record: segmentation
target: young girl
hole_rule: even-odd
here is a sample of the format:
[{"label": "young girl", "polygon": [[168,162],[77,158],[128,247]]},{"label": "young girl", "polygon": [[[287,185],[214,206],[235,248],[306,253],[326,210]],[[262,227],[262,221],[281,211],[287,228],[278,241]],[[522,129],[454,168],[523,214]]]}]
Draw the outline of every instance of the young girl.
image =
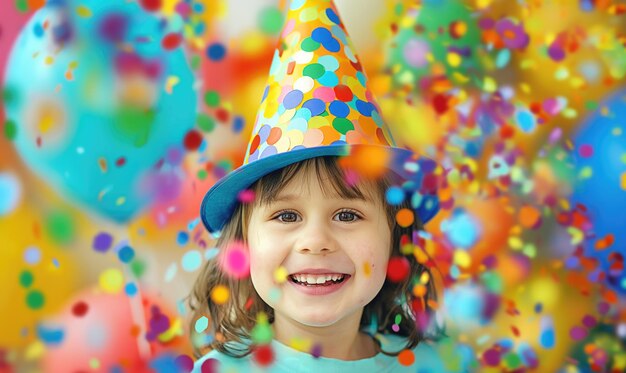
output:
[{"label": "young girl", "polygon": [[[416,244],[422,225],[434,216],[438,208],[435,163],[394,145],[393,140],[366,85],[366,80],[332,0],[291,0],[284,29],[270,72],[270,76],[243,165],[219,181],[205,196],[201,209],[202,221],[209,231],[218,235],[219,256],[207,262],[196,282],[190,301],[194,320],[208,316],[212,340],[204,347],[210,351],[196,362],[195,371],[354,372],[386,371],[437,372],[445,371],[434,350],[426,342],[440,333],[433,319],[436,290],[428,267],[432,264]],[[243,262],[249,261],[249,271],[234,272],[225,263],[233,249],[243,256]]]},{"label": "young girl", "polygon": [[[254,358],[251,334],[255,328],[258,314],[267,315],[274,338],[270,345],[275,356],[270,371],[326,371],[330,369],[370,371],[427,368],[424,372],[440,372],[444,370],[432,350],[423,343],[430,336],[425,332],[433,313],[427,302],[436,295],[432,281],[426,281],[424,296],[418,299],[415,294],[415,283],[430,277],[429,269],[417,261],[414,255],[405,256],[400,252],[402,238],[409,238],[422,227],[418,218],[409,227],[402,227],[396,221],[397,212],[411,205],[406,202],[394,207],[385,201],[385,193],[390,186],[398,185],[391,175],[375,180],[363,180],[352,187],[346,183],[346,173],[335,157],[318,157],[293,164],[263,177],[251,187],[257,197],[252,204],[240,204],[219,238],[217,246],[223,248],[236,241],[247,242],[250,259],[250,278],[243,280],[234,279],[224,273],[218,260],[207,262],[195,287],[193,296],[196,315],[209,314],[216,333],[220,335],[210,346],[215,349],[197,362],[198,369],[216,359],[222,371],[249,371],[254,367],[264,367],[263,363]],[[410,269],[404,278],[397,282],[386,279],[389,258],[406,258]],[[211,301],[211,289],[225,283],[231,291],[228,303],[219,305]],[[408,367],[394,355],[411,348]],[[301,352],[289,347],[301,340],[310,346],[310,350]],[[276,281],[275,275],[277,268],[285,268],[288,275],[284,281]],[[278,297],[272,297],[272,289],[281,289]]]}]

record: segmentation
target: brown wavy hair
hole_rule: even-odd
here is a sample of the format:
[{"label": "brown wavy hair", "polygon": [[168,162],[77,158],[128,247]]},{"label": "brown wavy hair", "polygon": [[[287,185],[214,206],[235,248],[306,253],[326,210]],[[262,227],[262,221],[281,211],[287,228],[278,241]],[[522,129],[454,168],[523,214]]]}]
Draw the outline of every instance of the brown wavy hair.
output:
[{"label": "brown wavy hair", "polygon": [[[254,203],[268,203],[298,174],[313,168],[324,193],[333,192],[344,198],[380,198],[384,205],[391,232],[391,256],[403,256],[410,262],[410,273],[403,282],[392,282],[386,279],[381,290],[371,302],[365,306],[360,323],[361,329],[372,335],[390,333],[406,337],[407,341],[405,348],[412,349],[423,340],[437,340],[445,334],[444,329],[436,322],[434,306],[437,300],[437,290],[432,275],[433,261],[423,252],[428,261],[418,261],[413,252],[401,253],[401,246],[414,240],[417,232],[424,228],[416,214],[413,225],[403,228],[395,222],[396,212],[403,208],[411,208],[409,198],[397,206],[386,203],[385,193],[390,186],[401,186],[402,181],[393,172],[374,180],[362,180],[356,185],[347,185],[345,172],[336,157],[317,157],[293,164],[262,177],[249,188],[255,192],[256,199]],[[210,342],[194,343],[194,350],[197,357],[213,349],[234,357],[242,357],[251,353],[254,347],[246,344],[257,321],[256,317],[259,312],[265,313],[270,323],[275,319],[273,309],[263,301],[256,291],[250,278],[234,279],[222,271],[218,256],[205,263],[188,298],[192,314],[190,329],[192,336],[197,335],[193,326],[198,317],[207,316],[209,320],[209,327],[205,333],[213,333],[216,337]],[[230,220],[226,223],[216,244],[217,248],[222,249],[235,240],[246,242],[247,230],[252,206],[239,203]],[[218,285],[225,285],[230,291],[229,299],[223,304],[216,304],[210,300],[211,290]],[[413,289],[425,273],[428,277],[425,294],[420,297],[414,296]],[[391,331],[398,315],[402,316],[398,332]],[[377,191],[377,196],[366,195],[362,186],[373,186],[365,189]],[[378,340],[378,351],[390,355],[396,355],[401,351],[382,351]]]}]

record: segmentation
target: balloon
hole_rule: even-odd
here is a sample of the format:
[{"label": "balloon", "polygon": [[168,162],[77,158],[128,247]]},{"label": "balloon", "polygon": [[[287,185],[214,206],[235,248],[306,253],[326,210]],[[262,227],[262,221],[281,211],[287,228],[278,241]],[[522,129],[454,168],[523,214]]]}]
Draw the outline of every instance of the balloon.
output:
[{"label": "balloon", "polygon": [[574,140],[574,151],[578,179],[574,186],[573,205],[583,204],[593,225],[593,237],[587,241],[586,254],[602,261],[602,269],[607,273],[607,282],[622,294],[626,294],[626,273],[624,269],[623,249],[626,245],[626,217],[624,213],[626,209],[626,141],[624,137],[626,133],[626,90],[621,90],[605,101],[581,127]]},{"label": "balloon", "polygon": [[23,29],[13,47],[6,69],[6,89],[10,94],[6,103],[7,119],[16,124],[14,142],[18,151],[28,165],[63,194],[82,203],[103,216],[118,222],[128,221],[149,202],[151,194],[143,182],[151,173],[155,173],[166,150],[173,145],[179,145],[195,122],[196,96],[193,86],[194,79],[183,52],[180,48],[182,25],[160,19],[144,11],[138,3],[123,1],[74,0],[70,1],[48,1],[47,5],[38,11]]},{"label": "balloon", "polygon": [[68,303],[57,318],[41,324],[37,329],[39,337],[46,345],[46,352],[42,360],[44,371],[51,372],[101,371],[108,372],[118,370],[137,372],[147,371],[157,356],[174,355],[173,348],[180,348],[184,341],[182,337],[181,320],[172,316],[173,312],[153,296],[127,295],[123,293],[114,294],[102,293],[95,290],[88,290],[78,295]]},{"label": "balloon", "polygon": [[445,75],[452,82],[463,84],[469,82],[477,72],[481,71],[477,51],[480,44],[480,32],[476,19],[471,14],[470,10],[461,1],[453,0],[428,0],[419,5],[407,5],[402,16],[397,21],[395,26],[399,28],[392,42],[388,54],[389,66],[393,74],[394,82],[401,86],[407,86],[417,92],[421,89],[420,82],[424,77]]}]

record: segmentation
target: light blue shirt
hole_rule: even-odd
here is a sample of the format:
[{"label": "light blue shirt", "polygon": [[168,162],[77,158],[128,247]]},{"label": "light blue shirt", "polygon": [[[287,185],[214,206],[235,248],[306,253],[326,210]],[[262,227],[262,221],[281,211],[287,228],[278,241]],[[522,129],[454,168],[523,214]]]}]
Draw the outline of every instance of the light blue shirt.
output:
[{"label": "light blue shirt", "polygon": [[[273,339],[270,345],[274,355],[274,362],[267,367],[260,366],[256,363],[251,354],[242,358],[235,358],[214,350],[199,359],[195,364],[193,373],[202,373],[202,364],[209,359],[216,359],[219,363],[218,373],[255,372],[289,373],[298,372],[329,372],[348,373],[393,372],[430,373],[447,372],[442,361],[434,347],[424,342],[420,343],[413,350],[415,359],[412,365],[408,366],[402,365],[396,356],[390,356],[380,353],[370,358],[360,360],[350,361],[321,357],[317,358],[308,353],[296,350]],[[393,352],[402,350],[406,344],[404,337],[384,334],[386,335],[377,335],[383,350]]]}]

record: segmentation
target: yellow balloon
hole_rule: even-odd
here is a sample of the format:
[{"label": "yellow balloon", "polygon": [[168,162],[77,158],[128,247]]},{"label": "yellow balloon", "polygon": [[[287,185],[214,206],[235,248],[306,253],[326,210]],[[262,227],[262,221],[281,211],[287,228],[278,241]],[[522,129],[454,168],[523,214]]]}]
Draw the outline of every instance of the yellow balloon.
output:
[{"label": "yellow balloon", "polygon": [[51,242],[44,233],[43,222],[40,213],[26,204],[21,204],[9,215],[0,218],[0,237],[10,238],[3,240],[2,255],[0,262],[0,282],[2,286],[0,293],[0,319],[5,320],[0,337],[0,345],[17,348],[24,348],[36,340],[36,324],[57,310],[78,287],[78,267],[69,251]]}]

